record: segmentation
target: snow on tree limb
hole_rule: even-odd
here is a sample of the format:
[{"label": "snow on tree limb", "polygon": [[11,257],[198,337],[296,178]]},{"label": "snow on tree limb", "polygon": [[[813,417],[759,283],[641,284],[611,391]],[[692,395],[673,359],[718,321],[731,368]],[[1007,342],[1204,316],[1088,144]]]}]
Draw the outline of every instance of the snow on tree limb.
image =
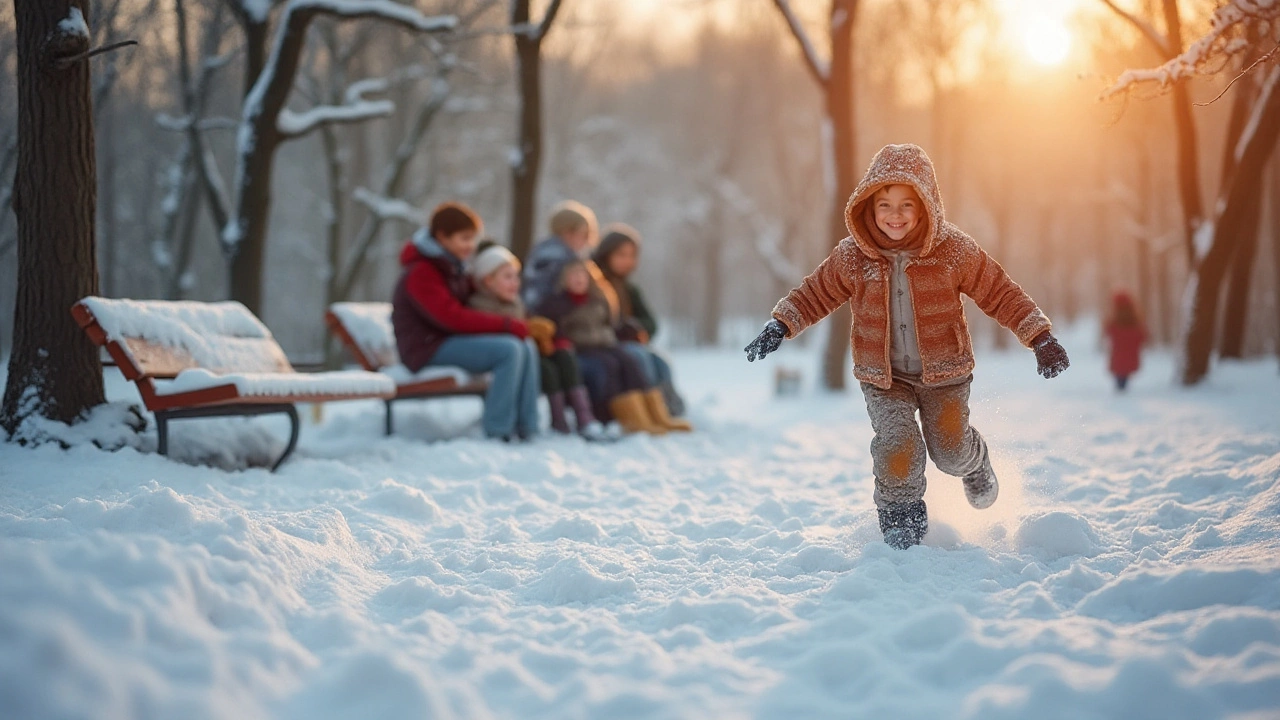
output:
[{"label": "snow on tree limb", "polygon": [[352,198],[359,203],[367,208],[373,215],[382,220],[399,220],[414,225],[421,225],[428,215],[427,211],[416,207],[401,199],[385,197],[360,186],[352,192]]},{"label": "snow on tree limb", "polygon": [[374,118],[389,116],[394,113],[395,105],[391,100],[363,100],[345,105],[324,105],[315,107],[303,112],[295,113],[286,109],[282,110],[277,120],[277,128],[282,137],[289,139],[302,137],[325,124],[358,122]]},{"label": "snow on tree limb", "polygon": [[780,224],[766,221],[740,186],[727,178],[721,177],[714,184],[718,195],[750,225],[754,238],[752,245],[763,261],[764,266],[779,283],[785,285],[794,285],[806,274],[790,260],[782,250],[782,246],[785,239],[785,230]]},{"label": "snow on tree limb", "polygon": [[1185,51],[1156,68],[1127,70],[1102,94],[1105,100],[1145,84],[1154,84],[1162,90],[1182,80],[1194,76],[1215,61],[1224,61],[1248,48],[1250,44],[1241,31],[1251,21],[1274,21],[1280,18],[1280,0],[1233,0],[1215,10],[1209,32],[1187,47]]},{"label": "snow on tree limb", "polygon": [[388,0],[289,0],[278,23],[275,42],[259,76],[244,99],[237,147],[235,216],[228,220],[221,235],[225,251],[234,256],[249,229],[250,217],[262,222],[259,212],[247,210],[253,182],[270,183],[270,178],[251,177],[261,168],[271,168],[271,157],[280,141],[294,137],[281,130],[279,122],[294,83],[306,38],[306,30],[315,18],[322,16],[340,20],[375,19],[421,33],[448,32],[458,26],[457,16],[426,16],[414,8]]},{"label": "snow on tree limb", "polygon": [[830,66],[820,58],[815,47],[803,26],[791,7],[789,0],[774,0],[775,4],[784,17],[792,34],[800,46],[808,66],[811,72],[820,84],[826,84],[830,77]]}]

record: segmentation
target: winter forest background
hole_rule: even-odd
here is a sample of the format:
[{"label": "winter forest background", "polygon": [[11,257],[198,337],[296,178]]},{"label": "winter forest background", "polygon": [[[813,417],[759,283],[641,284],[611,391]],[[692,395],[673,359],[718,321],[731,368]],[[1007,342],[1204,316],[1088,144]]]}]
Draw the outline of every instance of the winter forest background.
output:
[{"label": "winter forest background", "polygon": [[[663,341],[671,345],[743,345],[780,295],[823,257],[835,239],[828,220],[835,178],[823,92],[779,8],[787,9],[828,71],[831,12],[852,14],[852,171],[859,176],[873,152],[887,142],[918,142],[936,159],[950,218],[974,234],[1060,323],[1103,313],[1114,288],[1130,288],[1140,300],[1157,343],[1173,346],[1181,337],[1189,273],[1199,260],[1189,240],[1184,163],[1198,161],[1193,187],[1203,217],[1219,199],[1242,96],[1256,98],[1275,64],[1268,61],[1226,88],[1259,53],[1226,55],[1170,91],[1147,82],[1100,100],[1126,68],[1154,68],[1168,59],[1170,16],[1179,49],[1206,33],[1216,2],[1205,0],[1015,2],[1011,0],[772,2],[764,0],[564,0],[541,45],[543,148],[534,230],[542,232],[544,211],[563,197],[582,200],[606,222],[628,222],[647,240],[640,278],[669,324]],[[546,3],[435,0],[417,5],[424,14],[454,14],[462,24],[452,32],[420,34],[381,21],[311,21],[286,107],[303,123],[309,108],[360,100],[364,121],[325,125],[279,145],[271,185],[260,313],[292,358],[315,362],[325,355],[324,307],[337,299],[386,299],[397,275],[399,243],[435,202],[458,198],[481,210],[490,236],[508,242],[520,100],[510,13],[522,3],[536,23]],[[92,87],[97,159],[97,250],[102,294],[115,297],[221,299],[232,296],[216,198],[234,206],[237,138],[252,43],[270,49],[284,8],[263,0],[103,0],[89,4],[93,47],[132,38],[140,44],[94,58]],[[1214,330],[1225,356],[1258,356],[1280,350],[1280,164],[1273,157],[1262,171],[1259,227],[1225,262],[1225,316],[1240,319]],[[17,232],[9,201],[17,153],[14,9],[5,2],[0,19],[0,355],[11,347]],[[975,312],[978,343],[1008,342],[1008,336]],[[222,187],[209,191],[198,161],[206,162]],[[1179,125],[1177,107],[1189,113],[1194,145]]]}]

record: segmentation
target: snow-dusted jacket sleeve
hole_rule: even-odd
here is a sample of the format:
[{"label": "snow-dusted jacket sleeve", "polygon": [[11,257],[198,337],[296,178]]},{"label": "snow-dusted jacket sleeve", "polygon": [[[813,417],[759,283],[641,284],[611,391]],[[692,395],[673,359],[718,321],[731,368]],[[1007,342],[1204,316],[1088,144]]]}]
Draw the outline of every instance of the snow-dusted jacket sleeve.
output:
[{"label": "snow-dusted jacket sleeve", "polygon": [[788,339],[797,336],[810,326],[820,321],[851,299],[853,292],[849,276],[850,267],[848,239],[838,245],[832,253],[799,286],[778,302],[771,316],[786,326]]},{"label": "snow-dusted jacket sleeve", "polygon": [[970,246],[962,255],[962,266],[958,268],[960,279],[960,290],[973,299],[983,312],[1014,333],[1021,344],[1029,348],[1033,339],[1043,332],[1051,329],[1051,323],[1029,295],[1015,282],[1011,279],[1001,265],[971,239],[965,237],[962,241]]}]

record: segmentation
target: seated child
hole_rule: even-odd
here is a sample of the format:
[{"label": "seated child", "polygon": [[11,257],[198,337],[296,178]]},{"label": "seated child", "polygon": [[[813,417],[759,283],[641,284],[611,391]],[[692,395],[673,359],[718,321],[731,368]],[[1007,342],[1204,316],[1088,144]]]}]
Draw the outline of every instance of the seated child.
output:
[{"label": "seated child", "polygon": [[552,428],[556,433],[569,434],[571,430],[566,415],[566,405],[573,407],[578,433],[588,440],[600,440],[606,437],[603,425],[597,421],[592,411],[590,399],[583,384],[577,360],[566,343],[555,343],[555,324],[545,318],[529,316],[520,297],[520,262],[508,249],[491,241],[482,241],[470,269],[477,288],[467,304],[474,309],[526,322],[540,352],[541,386],[548,399]]},{"label": "seated child", "polygon": [[664,434],[669,431],[688,431],[692,429],[687,423],[670,417],[660,391],[646,382],[643,372],[633,356],[619,346],[611,308],[603,293],[593,284],[586,263],[574,259],[563,267],[559,291],[547,297],[538,311],[556,324],[556,338],[571,343],[583,364],[593,362],[606,366],[609,385],[606,391],[609,408],[625,431]]},{"label": "seated child", "polygon": [[640,234],[628,225],[616,224],[610,226],[592,256],[602,278],[613,289],[616,299],[619,328],[618,335],[625,348],[640,361],[649,381],[661,389],[669,410],[675,416],[684,415],[684,403],[675,388],[672,369],[666,358],[652,347],[650,343],[658,328],[656,319],[648,306],[640,287],[630,279],[639,264]]},{"label": "seated child", "polygon": [[921,148],[909,144],[885,146],[876,156],[846,207],[846,221],[850,234],[798,288],[779,301],[765,330],[745,349],[751,362],[776,350],[784,338],[793,338],[847,302],[852,306],[851,342],[855,376],[860,380],[874,433],[871,448],[879,522],[886,543],[901,550],[920,543],[928,528],[925,497],[925,450],[942,472],[961,478],[969,504],[980,510],[994,504],[999,488],[984,439],[969,423],[969,396],[975,362],[961,297],[968,294],[984,312],[1015,333],[1020,342],[1034,351],[1041,376],[1054,378],[1070,365],[1065,351],[1050,332],[1050,321],[1032,300],[974,240],[946,220],[933,164]]}]

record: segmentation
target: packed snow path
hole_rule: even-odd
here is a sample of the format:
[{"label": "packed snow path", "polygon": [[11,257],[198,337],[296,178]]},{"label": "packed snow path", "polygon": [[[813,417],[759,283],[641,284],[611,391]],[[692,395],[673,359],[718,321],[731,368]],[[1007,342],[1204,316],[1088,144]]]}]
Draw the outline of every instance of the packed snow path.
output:
[{"label": "packed snow path", "polygon": [[[0,714],[7,718],[826,718],[1259,718],[1280,715],[1280,383],[1273,362],[1220,368],[1207,386],[1189,392],[1170,387],[1168,362],[1155,357],[1127,396],[1115,396],[1086,334],[1069,347],[1076,365],[1055,382],[1036,377],[1030,352],[980,358],[972,419],[994,449],[1003,497],[989,512],[969,509],[957,481],[929,470],[932,532],[925,546],[898,553],[881,543],[871,502],[869,427],[860,394],[773,399],[769,388],[777,363],[813,372],[814,362],[793,349],[754,366],[729,353],[680,355],[677,366],[701,431],[689,437],[634,438],[610,447],[557,438],[515,447],[468,439],[429,444],[420,439],[439,425],[466,425],[475,415],[474,400],[402,409],[402,436],[384,440],[376,404],[326,407],[325,423],[305,429],[301,454],[275,474],[182,465],[145,452],[0,446]],[[268,422],[213,421],[175,426],[175,451],[251,440]]]}]

